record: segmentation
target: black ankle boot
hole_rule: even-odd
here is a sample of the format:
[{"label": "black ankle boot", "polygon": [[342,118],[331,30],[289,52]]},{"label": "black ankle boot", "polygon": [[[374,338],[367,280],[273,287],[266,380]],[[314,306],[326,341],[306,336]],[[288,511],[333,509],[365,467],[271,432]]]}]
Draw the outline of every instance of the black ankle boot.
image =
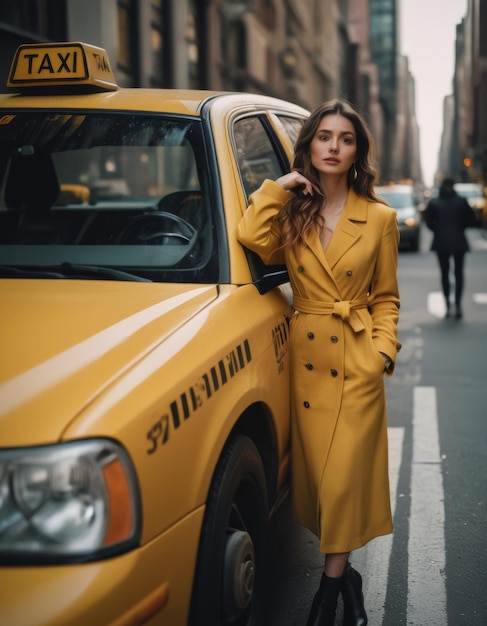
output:
[{"label": "black ankle boot", "polygon": [[362,589],[362,578],[358,571],[353,569],[350,563],[348,563],[342,578],[342,595],[344,607],[344,617],[343,626],[366,626],[368,622],[367,614],[366,614]]},{"label": "black ankle boot", "polygon": [[323,574],[321,580],[320,586],[314,598],[309,616],[307,622],[307,626],[333,626],[335,621],[338,596],[341,590],[342,578],[332,578]]}]

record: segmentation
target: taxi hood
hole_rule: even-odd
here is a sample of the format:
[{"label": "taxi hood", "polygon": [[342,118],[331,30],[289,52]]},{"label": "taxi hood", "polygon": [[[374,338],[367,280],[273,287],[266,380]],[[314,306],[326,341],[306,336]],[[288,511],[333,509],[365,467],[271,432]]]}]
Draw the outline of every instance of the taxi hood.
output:
[{"label": "taxi hood", "polygon": [[200,312],[217,297],[217,287],[213,285],[193,285],[100,281],[4,279],[0,281],[0,344],[3,350],[0,365],[0,439],[3,446],[36,445],[58,441],[72,420],[111,383],[166,339],[172,333]]}]

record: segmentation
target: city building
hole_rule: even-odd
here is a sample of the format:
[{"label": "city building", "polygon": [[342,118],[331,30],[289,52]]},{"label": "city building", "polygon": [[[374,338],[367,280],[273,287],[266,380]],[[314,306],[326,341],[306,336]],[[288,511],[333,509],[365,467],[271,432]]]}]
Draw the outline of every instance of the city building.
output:
[{"label": "city building", "polygon": [[[68,40],[87,42],[107,49],[119,86],[210,89],[262,93],[285,99],[310,109],[331,97],[345,97],[358,107],[367,119],[375,139],[377,167],[382,182],[422,181],[418,127],[415,110],[415,85],[405,57],[401,56],[398,23],[401,0],[103,0],[18,0],[0,5],[0,90],[4,90],[11,57],[20,43]],[[439,171],[446,169],[461,177],[485,179],[487,166],[486,75],[487,44],[481,34],[487,28],[485,0],[469,0],[467,16],[457,30],[457,60],[454,79],[453,112],[445,121],[450,127],[443,135],[449,139],[449,149],[442,143]]]},{"label": "city building", "polygon": [[458,181],[480,183],[487,186],[487,41],[483,35],[487,28],[487,2],[483,0],[468,0],[467,11],[461,23],[457,25],[455,52],[455,68],[453,80],[453,94],[445,102],[444,110],[443,131],[437,180],[445,175],[453,176]]}]

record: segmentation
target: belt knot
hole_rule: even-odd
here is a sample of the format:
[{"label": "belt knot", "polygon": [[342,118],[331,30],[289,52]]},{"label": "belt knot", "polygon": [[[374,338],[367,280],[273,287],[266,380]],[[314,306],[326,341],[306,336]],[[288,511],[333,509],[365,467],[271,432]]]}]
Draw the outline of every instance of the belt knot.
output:
[{"label": "belt knot", "polygon": [[300,297],[295,295],[293,305],[296,310],[305,313],[327,315],[333,314],[340,317],[343,321],[348,323],[356,333],[366,328],[356,312],[359,309],[368,308],[368,299],[366,296],[355,300],[349,300],[330,302],[315,301]]},{"label": "belt knot", "polygon": [[350,301],[338,301],[340,302],[335,302],[333,308],[333,312],[337,315],[344,321],[348,322],[350,319],[351,306],[352,302]]}]

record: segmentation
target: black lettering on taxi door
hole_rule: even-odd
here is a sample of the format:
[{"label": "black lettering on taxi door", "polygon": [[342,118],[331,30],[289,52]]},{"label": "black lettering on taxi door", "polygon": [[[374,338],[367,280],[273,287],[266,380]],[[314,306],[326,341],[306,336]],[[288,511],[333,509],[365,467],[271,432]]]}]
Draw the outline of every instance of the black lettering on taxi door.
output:
[{"label": "black lettering on taxi door", "polygon": [[[249,340],[245,339],[242,344],[238,345],[228,353],[199,378],[186,390],[181,393],[178,398],[170,402],[168,411],[151,427],[146,436],[152,446],[146,450],[148,454],[152,454],[161,446],[169,442],[170,428],[173,433],[178,430],[182,424],[182,420],[186,421],[208,400],[252,361],[252,355]],[[286,329],[281,329],[284,334]]]},{"label": "black lettering on taxi door", "polygon": [[152,427],[147,434],[147,439],[152,443],[152,447],[147,450],[147,454],[152,454],[158,449],[159,441],[162,445],[167,442],[169,435],[169,416],[165,413]]}]

